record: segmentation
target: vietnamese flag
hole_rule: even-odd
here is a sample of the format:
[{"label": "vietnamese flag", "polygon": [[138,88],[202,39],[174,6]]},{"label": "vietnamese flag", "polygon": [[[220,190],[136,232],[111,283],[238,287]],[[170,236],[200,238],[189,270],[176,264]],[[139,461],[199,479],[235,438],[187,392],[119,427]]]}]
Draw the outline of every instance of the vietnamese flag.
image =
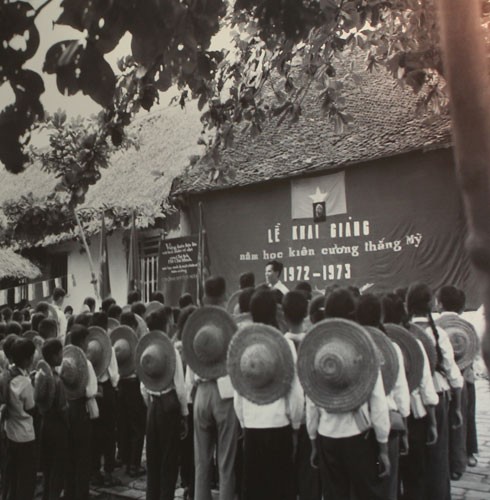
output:
[{"label": "vietnamese flag", "polygon": [[102,211],[102,222],[100,240],[100,253],[99,264],[100,268],[99,273],[99,293],[101,300],[103,300],[111,295],[111,291],[109,271],[108,251],[107,244],[107,233],[105,223],[104,213]]}]

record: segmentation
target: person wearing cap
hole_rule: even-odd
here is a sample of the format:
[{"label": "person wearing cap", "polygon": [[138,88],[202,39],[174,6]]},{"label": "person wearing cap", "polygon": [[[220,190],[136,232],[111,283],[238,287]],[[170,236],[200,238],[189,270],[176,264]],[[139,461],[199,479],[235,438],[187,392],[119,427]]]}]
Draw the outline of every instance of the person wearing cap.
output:
[{"label": "person wearing cap", "polygon": [[[385,394],[381,372],[378,368],[374,386],[366,401],[355,411],[332,413],[314,404],[310,398],[306,396],[306,413],[307,427],[312,446],[312,464],[316,464],[318,455],[324,498],[338,500],[349,498],[352,490],[357,500],[386,500],[386,489],[382,479],[390,475],[390,464],[388,450],[388,439],[390,431],[390,424],[388,403]],[[355,317],[355,301],[348,289],[336,289],[330,293],[325,303],[325,314],[327,318],[344,318],[352,321]],[[377,461],[378,459],[381,470],[378,470]]]},{"label": "person wearing cap", "polygon": [[[42,419],[40,436],[41,448],[41,463],[43,475],[43,500],[59,500],[64,487],[66,476],[66,462],[68,458],[68,405],[64,386],[56,369],[61,365],[63,347],[59,339],[53,338],[45,342],[42,349],[43,358],[49,366],[49,375],[53,381],[53,398],[45,405],[39,407]],[[39,369],[35,382],[39,383],[38,378],[42,374]]]},{"label": "person wearing cap", "polygon": [[[310,462],[311,450],[311,445],[306,427],[306,415],[304,411],[301,422],[298,434],[298,444],[295,465],[296,486],[295,489],[300,500],[313,500],[321,498],[321,483],[318,469],[313,468]],[[287,293],[284,297],[282,304],[285,320],[289,330],[284,334],[285,338],[293,342],[296,353],[302,341],[306,335],[303,324],[308,312],[308,301],[307,296],[300,288]]]},{"label": "person wearing cap", "polygon": [[[397,500],[399,484],[399,453],[407,454],[409,449],[406,421],[410,413],[410,394],[405,371],[405,366],[402,351],[397,344],[386,337],[395,351],[398,363],[398,371],[394,385],[387,395],[387,400],[392,423],[388,443],[388,447],[391,470],[389,477],[385,478],[388,500]],[[356,308],[357,321],[363,326],[369,326],[377,328],[386,335],[386,331],[381,321],[382,312],[380,299],[372,294],[365,294],[359,297]],[[400,450],[400,439],[403,447]]]},{"label": "person wearing cap", "polygon": [[[462,425],[461,402],[461,392],[464,382],[463,377],[454,359],[454,352],[447,332],[440,327],[435,325],[431,312],[433,301],[433,294],[426,284],[418,283],[410,286],[407,295],[407,309],[413,323],[423,328],[427,336],[435,346],[437,355],[436,369],[433,375],[434,385],[439,398],[436,408],[437,431],[438,437],[437,441],[434,445],[427,448],[427,479],[425,493],[427,499],[450,498],[449,432],[450,424],[456,428]],[[449,406],[450,398],[454,398],[454,404],[450,416]]]},{"label": "person wearing cap", "polygon": [[[237,452],[238,422],[233,406],[233,388],[229,377],[226,373],[226,352],[222,352],[223,356],[219,363],[225,366],[225,375],[214,377],[201,377],[192,369],[190,355],[185,354],[188,365],[186,373],[186,384],[189,392],[192,396],[194,413],[193,417],[194,429],[195,464],[195,500],[211,500],[211,490],[212,462],[214,450],[216,445],[219,473],[219,500],[228,500],[233,499],[236,491],[236,478],[234,467]],[[226,306],[226,283],[223,277],[217,276],[211,276],[205,281],[203,303],[207,305],[211,305],[224,310]],[[191,322],[199,315],[203,308],[197,310],[188,320],[184,329],[183,335],[184,353],[185,351],[185,338]]]},{"label": "person wearing cap", "polygon": [[280,279],[281,274],[285,266],[280,262],[276,260],[272,260],[267,263],[265,269],[265,278],[267,284],[270,288],[279,290],[284,296],[289,290]]},{"label": "person wearing cap", "polygon": [[10,354],[13,364],[8,369],[8,377],[2,377],[1,393],[6,404],[6,411],[5,430],[7,441],[6,458],[3,481],[3,500],[30,500],[34,498],[37,462],[36,441],[32,413],[35,407],[34,391],[29,374],[36,348],[31,340],[18,338],[12,343]]},{"label": "person wearing cap", "polygon": [[67,320],[65,316],[64,312],[62,308],[63,302],[66,295],[66,291],[62,288],[56,287],[53,291],[52,297],[53,307],[56,313],[58,326],[58,336],[64,345],[67,331]]},{"label": "person wearing cap", "polygon": [[[466,465],[475,466],[477,462],[475,455],[478,453],[478,445],[476,428],[475,409],[476,400],[475,397],[475,377],[473,367],[473,362],[468,367],[461,371],[465,382],[462,390],[461,407],[463,419],[463,423],[461,427],[455,429],[451,427],[450,432],[450,471],[452,480],[459,480],[466,469]],[[454,317],[460,318],[465,309],[466,296],[463,290],[451,285],[447,285],[440,289],[437,297],[441,319]],[[451,401],[452,406],[455,401]]]},{"label": "person wearing cap", "polygon": [[[295,346],[291,340],[286,340],[293,362],[293,377],[289,390],[285,395],[265,404],[257,404],[235,390],[234,395],[234,408],[244,434],[243,451],[243,477],[242,500],[291,500],[296,497],[294,485],[294,463],[298,441],[298,434],[304,411],[304,395],[294,366],[297,358]],[[277,328],[276,315],[277,304],[274,295],[269,290],[258,290],[253,295],[250,305],[253,322]],[[285,337],[279,337],[280,341]]]},{"label": "person wearing cap", "polygon": [[[162,307],[151,313],[147,320],[150,333],[141,339],[138,348],[137,360],[139,372],[142,380],[141,387],[143,398],[148,408],[147,427],[147,481],[146,500],[173,500],[178,474],[180,440],[185,438],[188,431],[187,424],[188,410],[183,368],[179,352],[171,343],[165,333],[167,325],[167,318]],[[159,380],[162,376],[145,371],[145,367],[151,367],[162,358],[154,356],[154,349],[159,347],[173,351],[172,356],[175,360],[173,371],[168,378],[170,382],[165,384]]]},{"label": "person wearing cap", "polygon": [[[60,376],[65,385],[65,389],[67,393],[69,430],[68,437],[68,457],[66,475],[65,497],[74,500],[86,500],[89,496],[89,488],[91,465],[92,420],[98,416],[98,407],[95,398],[98,388],[96,375],[92,363],[87,359],[85,354],[87,337],[89,333],[87,328],[80,324],[74,324],[69,333],[71,345],[65,346],[61,368]],[[77,352],[74,359],[77,363],[70,367],[75,370],[76,390],[67,385],[66,373],[69,366],[69,362],[64,353],[73,351]],[[83,372],[84,378],[80,378]],[[81,380],[85,382],[82,386]]]},{"label": "person wearing cap", "polygon": [[[98,395],[96,398],[99,409],[99,417],[93,421],[92,471],[94,482],[106,486],[116,486],[120,484],[119,480],[113,476],[115,465],[116,441],[117,398],[116,391],[119,380],[119,373],[115,351],[108,341],[107,346],[110,351],[110,359],[108,367],[97,377],[98,387]],[[108,318],[104,310],[93,314],[91,321],[92,326],[97,326],[103,329],[102,334],[107,337]],[[102,455],[104,458],[104,476],[101,475],[100,468]]]}]

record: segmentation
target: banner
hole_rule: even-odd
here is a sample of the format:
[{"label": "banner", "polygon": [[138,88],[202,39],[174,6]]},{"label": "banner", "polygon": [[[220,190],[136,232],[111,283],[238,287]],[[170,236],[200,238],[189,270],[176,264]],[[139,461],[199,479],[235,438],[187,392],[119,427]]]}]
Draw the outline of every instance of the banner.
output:
[{"label": "banner", "polygon": [[43,298],[49,297],[51,293],[50,290],[50,281],[48,280],[46,280],[42,282],[42,292]]},{"label": "banner", "polygon": [[181,295],[188,292],[196,299],[198,275],[199,245],[199,235],[189,236],[164,240],[160,242],[158,277],[159,289],[163,291],[166,301],[169,305],[176,306]]}]

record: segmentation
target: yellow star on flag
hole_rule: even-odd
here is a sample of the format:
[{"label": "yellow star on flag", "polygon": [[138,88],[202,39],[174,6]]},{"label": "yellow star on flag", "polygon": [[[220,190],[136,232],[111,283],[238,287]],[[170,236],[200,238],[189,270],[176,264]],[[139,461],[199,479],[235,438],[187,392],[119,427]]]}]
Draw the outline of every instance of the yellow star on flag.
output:
[{"label": "yellow star on flag", "polygon": [[319,203],[325,201],[327,198],[329,193],[327,192],[323,193],[319,187],[317,185],[316,190],[315,194],[309,195],[309,197],[313,203]]}]

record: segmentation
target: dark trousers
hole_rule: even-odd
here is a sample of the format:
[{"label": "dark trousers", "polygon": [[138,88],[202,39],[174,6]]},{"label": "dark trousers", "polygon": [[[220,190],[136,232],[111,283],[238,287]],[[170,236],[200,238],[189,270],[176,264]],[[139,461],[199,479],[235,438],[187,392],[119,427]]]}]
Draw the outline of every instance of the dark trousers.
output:
[{"label": "dark trousers", "polygon": [[281,428],[259,429],[244,429],[243,456],[243,500],[291,500],[295,499],[294,490],[294,473],[292,451],[292,431],[291,426]]},{"label": "dark trousers", "polygon": [[409,451],[408,455],[400,457],[399,477],[400,481],[400,500],[426,500],[425,493],[425,488],[427,472],[426,463],[426,444],[428,437],[428,416],[418,419],[414,418],[413,415],[408,415],[407,422],[409,446]]},{"label": "dark trousers", "polygon": [[102,397],[96,399],[99,409],[99,417],[93,421],[92,464],[94,473],[100,471],[101,461],[102,456],[104,459],[104,471],[108,473],[113,473],[115,466],[116,428],[116,419],[117,407],[116,392],[109,380],[101,384],[102,388]]},{"label": "dark trousers", "polygon": [[[452,428],[451,421],[448,425],[449,429],[449,449],[450,471],[452,473],[464,474],[467,466],[467,459],[468,459],[466,442],[467,436],[467,421],[468,417],[467,404],[468,399],[467,394],[466,383],[465,383],[461,392],[461,411],[463,419],[462,425],[456,429]],[[450,416],[454,412],[455,400],[451,399],[449,407],[449,412]]]},{"label": "dark trousers", "polygon": [[357,500],[386,500],[386,491],[383,481],[378,478],[377,456],[378,452],[378,447],[372,430],[362,434],[345,438],[330,438],[319,435],[317,442],[321,477],[324,498],[331,500],[349,500],[352,494]]},{"label": "dark trousers", "polygon": [[3,488],[3,500],[33,500],[35,491],[37,464],[37,448],[35,440],[27,442],[15,442],[8,439],[7,443],[5,473]]},{"label": "dark trousers", "polygon": [[140,391],[140,383],[138,378],[127,378],[125,379],[120,379],[118,386],[118,416],[119,452],[121,460],[126,467],[140,467],[146,427],[147,410]]},{"label": "dark trousers", "polygon": [[312,467],[310,462],[311,452],[311,443],[306,429],[306,425],[302,425],[299,430],[298,437],[298,444],[297,453],[295,459],[295,468],[296,484],[295,491],[300,500],[320,500],[322,495],[320,476],[319,470]]},{"label": "dark trousers", "polygon": [[476,424],[476,397],[475,384],[470,382],[466,382],[467,390],[467,439],[466,443],[467,451],[468,456],[478,453],[478,442]]},{"label": "dark trousers", "polygon": [[89,486],[91,467],[91,450],[92,424],[86,409],[86,398],[68,401],[68,415],[69,419],[68,442],[68,455],[66,477],[65,498],[72,500],[85,500],[89,498]]},{"label": "dark trousers", "polygon": [[438,393],[439,398],[439,402],[436,408],[436,413],[438,436],[437,442],[433,445],[426,447],[426,469],[427,467],[426,479],[425,498],[428,500],[448,500],[451,498],[450,487],[449,445],[449,396],[448,392]]},{"label": "dark trousers", "polygon": [[386,495],[389,500],[397,500],[398,497],[400,464],[400,431],[391,431],[389,436],[388,445],[388,452],[391,468],[390,475],[383,479],[386,490]]},{"label": "dark trousers", "polygon": [[42,419],[40,432],[41,436],[40,440],[41,444],[41,461],[43,476],[43,500],[58,500],[65,485],[66,473],[66,466],[68,458],[68,425],[66,420],[59,415],[51,413],[47,413]]},{"label": "dark trousers", "polygon": [[187,418],[188,426],[188,433],[185,439],[181,442],[180,451],[180,474],[183,487],[188,489],[188,493],[192,498],[194,495],[194,476],[195,472],[194,465],[194,456],[193,433],[193,408],[191,404],[188,405],[189,414]]},{"label": "dark trousers", "polygon": [[173,500],[177,481],[180,447],[180,423],[181,415],[179,402],[175,390],[160,396],[150,396],[150,404],[148,409],[146,454],[147,458],[147,483],[146,500]]}]

